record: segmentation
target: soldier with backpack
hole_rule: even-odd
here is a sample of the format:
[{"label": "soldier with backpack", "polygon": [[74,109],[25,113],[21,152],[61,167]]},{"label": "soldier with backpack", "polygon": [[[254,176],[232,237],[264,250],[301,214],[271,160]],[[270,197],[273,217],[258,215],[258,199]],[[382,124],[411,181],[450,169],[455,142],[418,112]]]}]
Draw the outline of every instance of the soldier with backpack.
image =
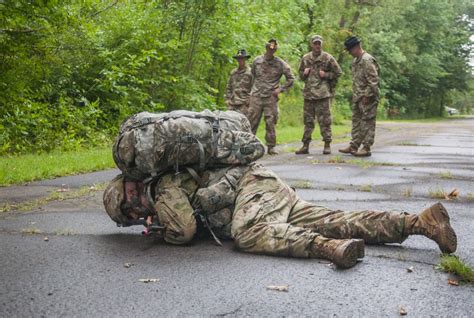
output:
[{"label": "soldier with backpack", "polygon": [[364,244],[401,243],[410,235],[423,235],[436,242],[443,253],[453,253],[457,246],[456,234],[450,224],[448,213],[440,203],[435,204],[418,215],[405,213],[373,211],[346,212],[338,210],[333,210],[307,202],[299,198],[295,191],[283,182],[280,178],[260,164],[253,163],[247,166],[230,167],[206,170],[201,176],[191,170],[167,173],[157,180],[147,184],[119,176],[110,183],[104,192],[104,206],[110,217],[120,226],[134,225],[141,219],[145,225],[160,224],[163,228],[163,237],[166,242],[173,244],[184,244],[190,242],[199,231],[199,224],[204,224],[217,239],[233,239],[239,250],[252,253],[296,257],[328,259],[341,268],[353,267],[359,259],[364,257]]}]

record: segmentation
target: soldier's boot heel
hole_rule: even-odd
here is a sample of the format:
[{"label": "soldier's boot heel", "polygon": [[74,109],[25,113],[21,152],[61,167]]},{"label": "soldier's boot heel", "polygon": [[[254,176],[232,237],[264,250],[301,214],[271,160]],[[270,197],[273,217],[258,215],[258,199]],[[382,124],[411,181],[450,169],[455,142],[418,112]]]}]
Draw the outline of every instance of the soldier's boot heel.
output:
[{"label": "soldier's boot heel", "polygon": [[363,258],[365,254],[364,249],[364,241],[360,239],[345,239],[341,240],[333,239],[329,239],[321,237],[317,237],[313,242],[310,253],[312,257],[327,259],[333,262],[337,267],[344,268],[350,268],[354,266],[359,258]]},{"label": "soldier's boot heel", "polygon": [[370,147],[366,146],[364,146],[361,150],[351,154],[357,157],[367,157],[371,156],[371,152]]},{"label": "soldier's boot heel", "polygon": [[299,150],[295,151],[295,154],[300,155],[305,154],[309,154],[309,143],[304,143],[302,147]]},{"label": "soldier's boot heel", "polygon": [[443,253],[454,253],[457,248],[457,236],[450,224],[450,218],[444,206],[439,202],[422,211],[419,215],[408,215],[405,222],[406,232],[408,234],[416,234],[423,235],[436,242]]},{"label": "soldier's boot heel", "polygon": [[344,148],[339,149],[339,152],[347,154],[351,154],[356,153],[358,149],[354,146],[352,144]]},{"label": "soldier's boot heel", "polygon": [[323,150],[323,154],[328,155],[326,154],[331,154],[331,151],[330,142],[325,142],[325,144]]},{"label": "soldier's boot heel", "polygon": [[275,147],[271,147],[269,146],[267,150],[267,153],[270,155],[278,155],[278,152],[273,148]]}]

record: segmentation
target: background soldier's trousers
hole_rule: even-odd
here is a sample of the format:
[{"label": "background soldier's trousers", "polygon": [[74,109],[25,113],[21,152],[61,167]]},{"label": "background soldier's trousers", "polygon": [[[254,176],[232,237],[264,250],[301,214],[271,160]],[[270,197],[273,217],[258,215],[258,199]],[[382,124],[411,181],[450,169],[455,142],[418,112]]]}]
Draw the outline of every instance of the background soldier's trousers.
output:
[{"label": "background soldier's trousers", "polygon": [[351,144],[354,148],[358,148],[362,144],[369,148],[373,145],[375,136],[376,121],[377,107],[379,101],[377,97],[370,97],[367,105],[365,105],[360,101],[352,105],[352,125],[351,138],[352,136]]},{"label": "background soldier's trousers", "polygon": [[255,135],[256,133],[263,113],[265,123],[266,131],[265,138],[267,146],[272,147],[276,146],[276,129],[275,129],[278,119],[279,114],[278,107],[278,98],[273,96],[267,97],[263,97],[251,96],[250,98],[248,115],[247,116],[251,124],[252,131]]},{"label": "background soldier's trousers", "polygon": [[240,192],[237,196],[231,231],[234,240],[238,248],[246,252],[274,255],[280,255],[298,257],[310,257],[310,247],[314,239],[318,236],[341,239],[358,238],[364,239],[365,243],[400,243],[405,240],[407,236],[404,232],[405,222],[405,213],[370,211],[363,211],[347,213],[342,211],[334,210],[312,204],[300,199],[292,189],[275,176],[270,176],[268,172],[263,174],[250,170],[243,177],[239,186]]},{"label": "background soldier's trousers", "polygon": [[302,140],[303,143],[310,143],[312,139],[312,135],[315,125],[315,119],[316,117],[319,124],[320,132],[324,142],[332,142],[332,136],[331,127],[332,121],[330,109],[331,103],[331,98],[325,98],[316,100],[304,99],[304,126],[305,124],[304,132]]},{"label": "background soldier's trousers", "polygon": [[247,104],[241,104],[237,105],[236,104],[232,105],[228,105],[228,110],[231,110],[239,112],[243,114],[248,118],[248,113],[249,105]]}]

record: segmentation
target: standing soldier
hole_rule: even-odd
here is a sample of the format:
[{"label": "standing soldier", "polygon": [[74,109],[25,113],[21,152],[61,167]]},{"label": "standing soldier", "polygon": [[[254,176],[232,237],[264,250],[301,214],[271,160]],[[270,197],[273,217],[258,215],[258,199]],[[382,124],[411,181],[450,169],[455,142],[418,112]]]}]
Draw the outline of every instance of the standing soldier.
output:
[{"label": "standing soldier", "polygon": [[[279,45],[275,39],[270,39],[266,44],[266,53],[256,58],[252,65],[253,84],[251,92],[248,117],[254,134],[256,134],[263,112],[266,128],[266,133],[265,138],[268,148],[268,154],[273,155],[277,154],[274,148],[276,144],[276,133],[275,129],[278,119],[278,97],[281,92],[285,92],[293,85],[294,79],[290,66],[282,59],[274,55]],[[280,87],[280,80],[283,74],[286,79],[284,85]]]},{"label": "standing soldier", "polygon": [[234,110],[242,113],[247,116],[249,103],[250,93],[252,86],[252,75],[250,69],[246,64],[246,60],[250,58],[245,49],[240,49],[233,58],[237,60],[239,66],[232,71],[227,86],[225,94],[225,101],[229,110]]},{"label": "standing soldier", "polygon": [[[379,67],[375,58],[363,50],[357,37],[351,36],[344,43],[346,50],[354,57],[351,66],[353,85],[353,90],[352,105],[353,109],[352,120],[352,129],[351,134],[352,140],[349,146],[338,150],[342,153],[349,153],[355,156],[362,157],[371,156],[371,147],[374,143],[377,108],[380,94],[378,85],[379,83]],[[362,149],[358,150],[361,144],[364,145]]]},{"label": "standing soldier", "polygon": [[317,117],[322,138],[325,143],[324,146],[323,154],[331,154],[330,144],[332,140],[331,126],[332,122],[330,108],[331,104],[331,100],[334,95],[334,91],[338,78],[342,73],[341,69],[334,57],[326,52],[322,51],[322,44],[323,40],[320,35],[314,35],[311,39],[311,47],[312,51],[304,55],[301,61],[299,71],[300,78],[306,83],[303,91],[304,101],[304,132],[302,140],[303,144],[302,148],[295,152],[297,154],[309,154],[309,146],[314,128],[315,117]]}]

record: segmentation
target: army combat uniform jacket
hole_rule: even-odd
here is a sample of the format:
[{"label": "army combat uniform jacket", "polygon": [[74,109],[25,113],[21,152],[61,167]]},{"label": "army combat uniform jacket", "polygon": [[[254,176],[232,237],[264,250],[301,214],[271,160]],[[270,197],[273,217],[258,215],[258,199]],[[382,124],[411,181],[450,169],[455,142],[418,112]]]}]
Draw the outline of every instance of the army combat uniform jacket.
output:
[{"label": "army combat uniform jacket", "polygon": [[336,211],[307,202],[299,198],[294,190],[287,185],[271,171],[259,164],[254,163],[248,166],[220,169],[209,171],[202,177],[204,186],[200,187],[199,182],[188,173],[166,175],[156,184],[154,197],[158,220],[165,228],[165,240],[170,243],[182,244],[190,241],[196,232],[196,224],[195,213],[197,209],[209,219],[209,223],[221,237],[229,237],[234,239],[236,246],[243,251],[263,254],[299,257],[312,257],[310,247],[317,235],[332,238],[362,238],[367,243],[386,243],[401,242],[408,236],[403,232],[406,214],[400,213],[370,211],[350,212]]},{"label": "army combat uniform jacket", "polygon": [[[306,83],[303,92],[304,99],[315,100],[322,99],[334,96],[334,89],[338,79],[342,73],[342,70],[333,56],[323,50],[319,56],[314,56],[313,52],[310,52],[304,55],[300,63],[299,72],[300,78]],[[327,77],[321,78],[319,74],[320,69],[327,73]],[[304,70],[308,68],[312,69],[308,75],[304,75]]]},{"label": "army combat uniform jacket", "polygon": [[354,58],[352,62],[351,67],[353,83],[353,102],[357,102],[361,100],[363,96],[373,99],[378,100],[380,95],[379,88],[379,67],[377,62],[375,58],[366,52],[365,52],[358,58]]},{"label": "army combat uniform jacket", "polygon": [[[269,60],[263,55],[256,57],[252,65],[251,72],[254,80],[251,92],[251,95],[263,98],[270,97],[275,89],[280,88],[282,92],[286,92],[294,83],[294,76],[289,65],[282,59],[276,56]],[[286,80],[283,86],[280,86],[280,80],[283,75],[285,76]]]},{"label": "army combat uniform jacket", "polygon": [[246,109],[248,106],[252,84],[252,76],[250,68],[248,65],[245,69],[241,69],[237,68],[232,71],[230,75],[225,94],[224,98],[229,110],[234,110],[243,112],[245,115]]}]

